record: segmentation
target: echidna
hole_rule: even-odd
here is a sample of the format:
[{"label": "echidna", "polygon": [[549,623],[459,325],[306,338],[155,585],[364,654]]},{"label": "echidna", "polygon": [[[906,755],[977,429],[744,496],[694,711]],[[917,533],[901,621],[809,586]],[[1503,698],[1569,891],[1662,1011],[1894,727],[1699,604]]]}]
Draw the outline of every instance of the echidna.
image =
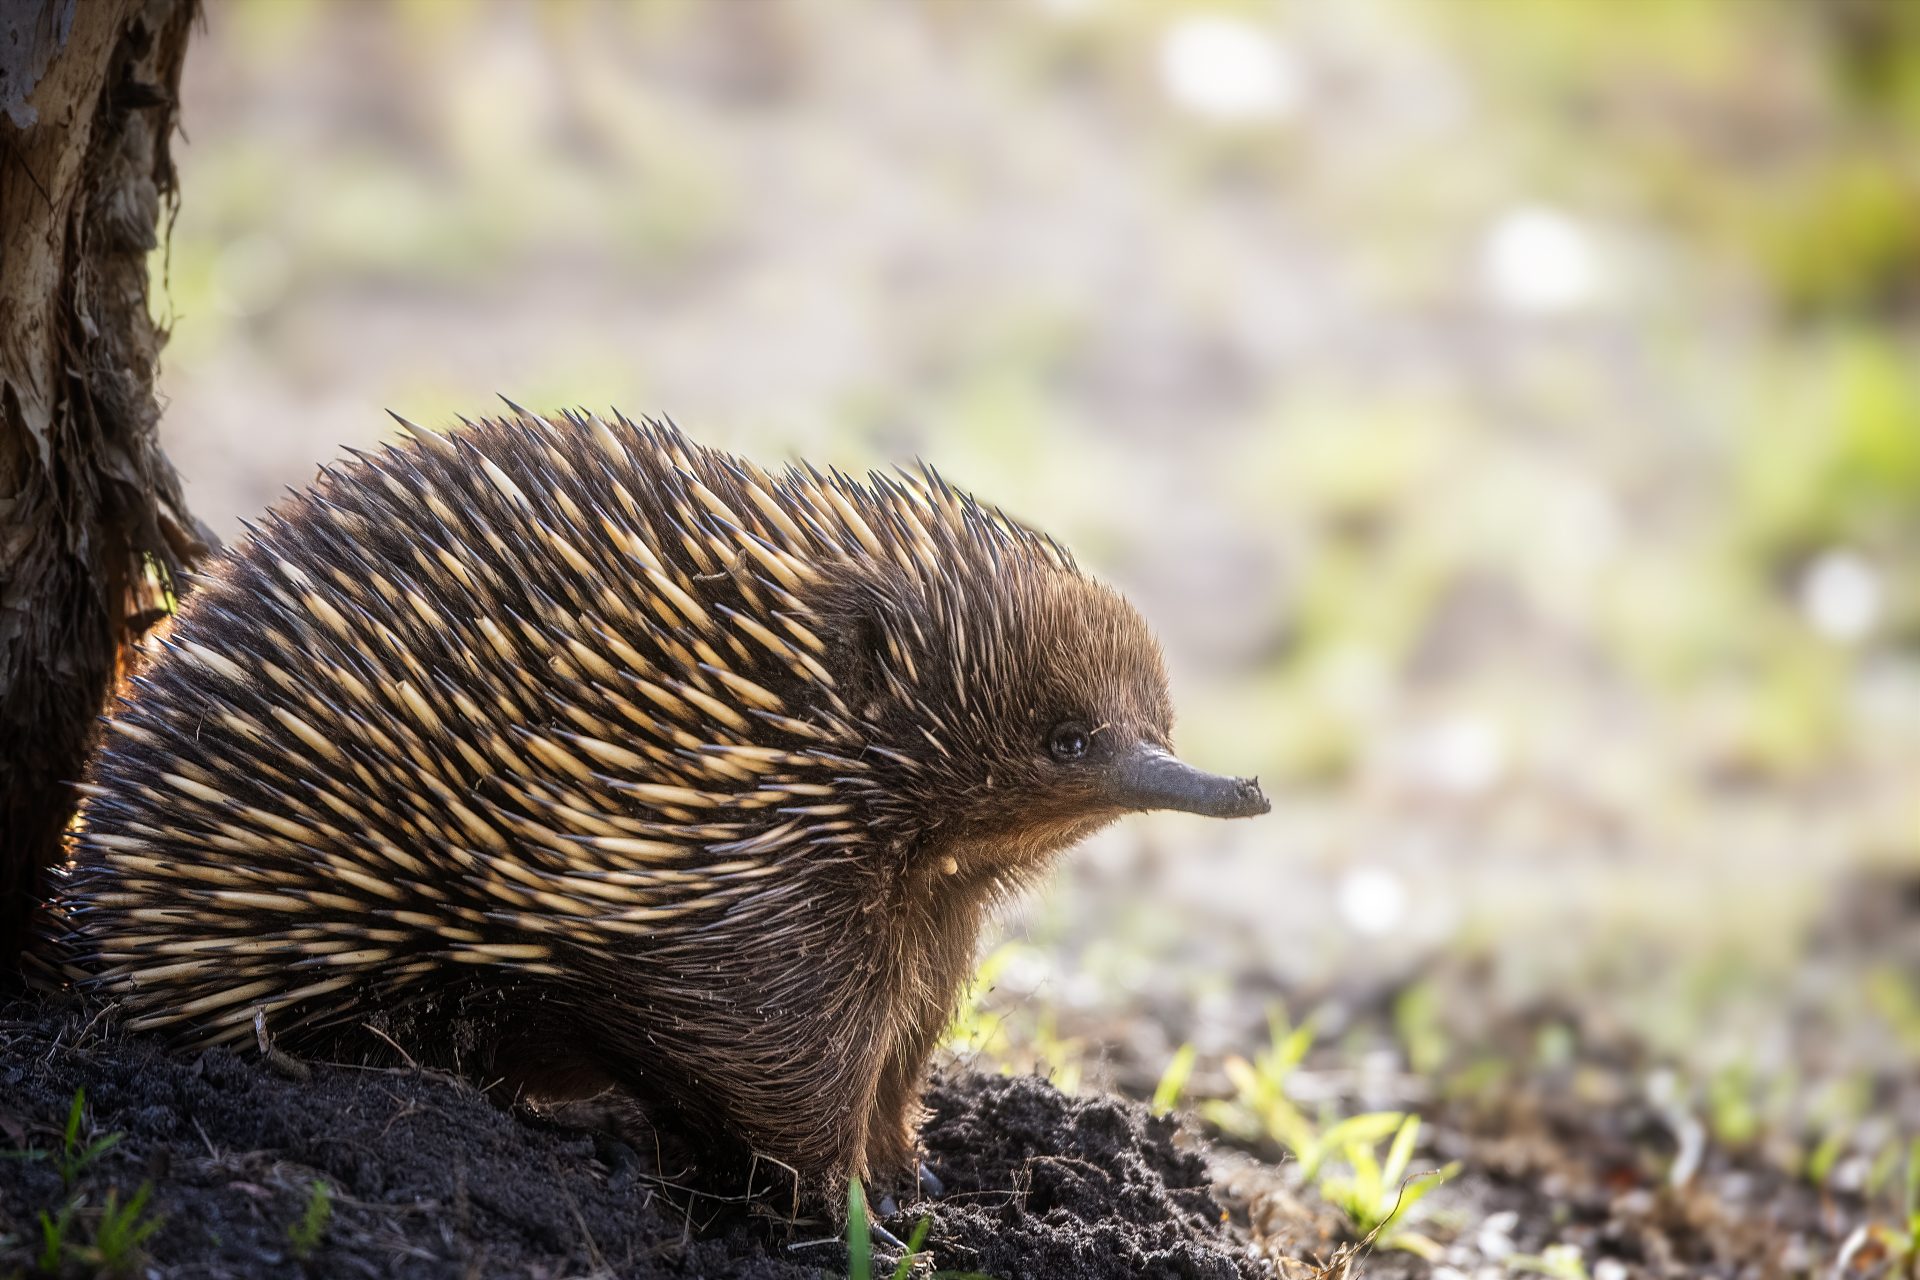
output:
[{"label": "echidna", "polygon": [[111,718],[52,915],[90,984],[122,1004],[129,1024],[205,1045],[247,1036],[260,1010],[286,1047],[355,1052],[377,1033],[512,1092],[573,1094],[614,1085],[684,1132],[739,1141],[808,1175],[885,1174],[912,1167],[922,1073],[969,970],[984,914],[1074,842],[1126,812],[1165,808],[1232,818],[1268,809],[1257,783],[1197,772],[1169,754],[1170,705],[1159,647],[1135,611],[1052,541],[951,487],[931,470],[855,479],[803,465],[774,475],[657,422],[516,412],[342,463],[286,503],[200,582]]}]

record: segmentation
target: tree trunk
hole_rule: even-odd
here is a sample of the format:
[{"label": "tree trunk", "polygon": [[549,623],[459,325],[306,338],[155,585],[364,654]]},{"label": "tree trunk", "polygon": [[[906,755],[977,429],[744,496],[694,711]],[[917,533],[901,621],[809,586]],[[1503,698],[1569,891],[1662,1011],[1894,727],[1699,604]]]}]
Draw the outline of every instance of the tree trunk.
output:
[{"label": "tree trunk", "polygon": [[210,537],[185,509],[176,475],[156,443],[155,361],[166,336],[148,312],[148,258],[158,243],[157,220],[175,199],[170,143],[195,0],[0,0],[0,973],[11,967],[78,798],[70,784],[79,778],[126,642],[164,612],[172,584],[208,550]]}]

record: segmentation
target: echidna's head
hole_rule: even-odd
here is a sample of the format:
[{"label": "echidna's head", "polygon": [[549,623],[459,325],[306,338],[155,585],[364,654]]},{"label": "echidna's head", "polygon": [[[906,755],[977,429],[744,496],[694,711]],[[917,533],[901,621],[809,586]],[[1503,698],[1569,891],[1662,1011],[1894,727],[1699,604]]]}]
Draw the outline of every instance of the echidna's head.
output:
[{"label": "echidna's head", "polygon": [[848,700],[867,729],[889,808],[934,870],[1015,882],[1043,866],[1049,857],[1129,811],[1176,810],[1223,818],[1254,816],[1270,807],[1256,781],[1206,774],[1174,758],[1171,745],[1173,713],[1160,646],[1136,610],[1120,594],[1082,573],[1057,543],[967,503],[977,518],[956,523],[963,534],[912,572],[882,561],[858,581],[838,622],[842,669],[858,673]]}]

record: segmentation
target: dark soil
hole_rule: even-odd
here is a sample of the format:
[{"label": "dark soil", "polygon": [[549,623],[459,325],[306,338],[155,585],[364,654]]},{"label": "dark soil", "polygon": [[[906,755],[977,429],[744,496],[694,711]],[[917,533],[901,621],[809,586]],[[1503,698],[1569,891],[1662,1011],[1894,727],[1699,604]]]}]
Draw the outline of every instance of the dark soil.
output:
[{"label": "dark soil", "polygon": [[[1710,1077],[1689,1075],[1623,1032],[1568,1006],[1504,1010],[1473,1037],[1454,1032],[1442,1064],[1423,1072],[1385,1070],[1387,1000],[1315,1000],[1325,1032],[1287,1086],[1318,1124],[1367,1111],[1412,1110],[1423,1118],[1410,1170],[1461,1167],[1393,1233],[1366,1238],[1273,1139],[1219,1129],[1210,1143],[1115,1096],[1068,1097],[1036,1079],[953,1072],[932,1084],[924,1141],[945,1193],[884,1210],[884,1225],[902,1239],[928,1218],[926,1252],[911,1272],[1057,1280],[1112,1276],[1403,1280],[1537,1274],[1612,1280],[1832,1275],[1844,1280],[1888,1280],[1912,1274],[1901,1188],[1906,1147],[1920,1113],[1920,1083],[1904,1065],[1850,1068],[1859,1110],[1840,1122],[1753,1094],[1750,1114],[1709,1094]],[[40,1250],[39,1212],[80,1200],[68,1233],[69,1276],[89,1273],[106,1200],[151,1183],[150,1211],[162,1219],[140,1273],[161,1276],[842,1277],[849,1271],[836,1212],[738,1188],[691,1193],[680,1162],[494,1106],[469,1084],[431,1073],[312,1064],[309,1081],[288,1080],[251,1051],[179,1056],[95,1020],[30,1004],[0,1004],[0,1277],[23,1274]],[[1122,1026],[1062,1023],[1066,1034],[1118,1048],[1105,1061],[1111,1085],[1139,1097],[1156,1087],[1155,1056],[1132,1057]],[[86,1089],[79,1146],[111,1133],[120,1139],[64,1186],[55,1155],[9,1160],[5,1152],[58,1152],[75,1091]],[[1426,974],[1443,1008],[1485,1012],[1498,1004],[1468,973],[1437,966]],[[299,1258],[291,1235],[319,1182],[332,1189],[332,1210],[315,1247]],[[1197,1070],[1187,1093],[1195,1112],[1235,1096],[1223,1073]],[[1807,1170],[1817,1143],[1840,1133],[1826,1173]],[[890,1277],[898,1252],[877,1248],[877,1275]],[[1562,1045],[1545,1060],[1531,1046]]]},{"label": "dark soil", "polygon": [[1196,1153],[1177,1149],[1173,1121],[1152,1118],[1136,1103],[1109,1098],[1068,1098],[1037,1078],[960,1075],[937,1084],[928,1100],[932,1111],[925,1132],[931,1162],[946,1182],[945,1193],[936,1207],[930,1239],[940,1264],[1001,1276],[1086,1277],[1236,1277],[1268,1274],[1233,1247],[1221,1228],[1223,1213],[1210,1192],[1206,1162]]},{"label": "dark soil", "polygon": [[[746,1206],[669,1187],[629,1149],[497,1108],[467,1083],[425,1073],[314,1065],[306,1082],[275,1075],[257,1056],[225,1050],[176,1057],[149,1040],[122,1037],[103,1021],[16,1003],[0,1008],[0,1149],[49,1155],[0,1160],[0,1275],[31,1267],[42,1246],[38,1215],[80,1197],[82,1204],[66,1234],[69,1273],[86,1274],[109,1192],[122,1204],[145,1183],[161,1228],[145,1243],[147,1274],[170,1277],[281,1276],[611,1276],[812,1277],[847,1274],[836,1223],[826,1214],[794,1221],[765,1206]],[[934,1083],[925,1135],[930,1164],[947,1183],[942,1199],[906,1205],[886,1222],[902,1238],[929,1215],[931,1265],[1003,1277],[1235,1277],[1261,1274],[1223,1228],[1201,1158],[1176,1148],[1174,1126],[1120,1100],[1067,1098],[1038,1080],[957,1074]],[[79,1146],[108,1133],[119,1139],[64,1187],[57,1158],[70,1105],[82,1087],[86,1106]],[[320,1181],[331,1190],[331,1208],[317,1245],[298,1258],[292,1235]]]}]

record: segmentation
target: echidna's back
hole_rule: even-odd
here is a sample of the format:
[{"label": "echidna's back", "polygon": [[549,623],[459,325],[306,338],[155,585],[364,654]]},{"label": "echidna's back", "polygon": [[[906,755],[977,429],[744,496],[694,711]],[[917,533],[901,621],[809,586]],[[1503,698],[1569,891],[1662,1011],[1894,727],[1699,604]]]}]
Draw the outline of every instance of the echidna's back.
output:
[{"label": "echidna's back", "polygon": [[561,422],[484,423],[355,459],[288,502],[198,586],[113,722],[97,762],[57,915],[88,972],[134,1014],[132,1024],[214,1041],[245,1035],[256,1008],[273,1008],[276,1032],[364,1020],[370,1002],[457,1001],[470,974],[550,985],[559,1003],[582,983],[607,983],[610,954],[672,945],[723,911],[742,927],[792,920],[793,888],[768,882],[780,865],[805,857],[808,876],[831,876],[860,836],[823,798],[858,782],[859,764],[838,754],[846,723],[818,660],[827,651],[804,595],[819,577],[796,548],[852,536],[829,496],[796,501],[781,481],[689,444],[670,428],[574,417]]}]

